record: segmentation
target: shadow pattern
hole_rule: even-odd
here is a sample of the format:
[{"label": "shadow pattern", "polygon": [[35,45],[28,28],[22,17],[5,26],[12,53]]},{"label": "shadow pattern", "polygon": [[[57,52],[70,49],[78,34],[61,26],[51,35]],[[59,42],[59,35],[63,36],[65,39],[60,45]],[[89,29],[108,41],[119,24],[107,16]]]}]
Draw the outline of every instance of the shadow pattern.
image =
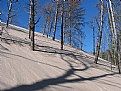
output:
[{"label": "shadow pattern", "polygon": [[[64,70],[66,72],[60,76],[59,76],[55,78],[44,79],[40,81],[38,81],[32,84],[28,85],[20,85],[7,89],[1,90],[4,91],[30,91],[43,90],[48,87],[52,85],[59,85],[67,83],[74,83],[78,82],[91,81],[95,80],[108,76],[112,76],[118,73],[113,73],[105,74],[97,76],[89,77],[86,78],[76,74],[77,71],[84,71],[89,69],[89,65],[88,67],[87,63],[89,64],[93,64],[93,61],[89,61],[95,59],[88,56],[86,56],[78,52],[67,50],[61,50],[53,47],[47,46],[41,46],[37,44],[36,43],[35,51],[49,53],[58,54],[60,55],[62,60],[64,61],[69,65],[70,69],[66,70],[60,67],[45,63],[34,60],[21,56],[22,55],[13,54],[9,52],[4,52],[0,50],[0,53],[5,54],[7,54],[23,58],[29,60],[27,61],[31,61],[47,65],[54,67],[58,69]],[[70,60],[65,59],[65,57],[69,57],[79,62],[83,65],[83,68],[79,69],[74,69],[76,68],[72,65],[72,61],[69,59]],[[30,44],[30,42],[23,40],[16,40],[12,39],[13,43],[16,42],[24,43],[26,44]],[[66,79],[71,76],[73,75],[78,77],[77,78],[71,79]],[[3,47],[3,49],[7,50],[7,49]]]}]

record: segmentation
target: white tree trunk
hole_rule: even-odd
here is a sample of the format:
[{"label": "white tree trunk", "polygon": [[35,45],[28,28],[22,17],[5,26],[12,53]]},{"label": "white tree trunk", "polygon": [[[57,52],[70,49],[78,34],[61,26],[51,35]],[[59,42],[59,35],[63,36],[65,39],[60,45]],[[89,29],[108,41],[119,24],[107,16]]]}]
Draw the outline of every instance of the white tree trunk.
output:
[{"label": "white tree trunk", "polygon": [[95,60],[96,65],[98,60],[99,55],[101,42],[102,36],[103,22],[103,17],[104,11],[103,0],[100,0],[101,4],[100,17],[99,31],[99,37],[97,43],[96,51]]}]

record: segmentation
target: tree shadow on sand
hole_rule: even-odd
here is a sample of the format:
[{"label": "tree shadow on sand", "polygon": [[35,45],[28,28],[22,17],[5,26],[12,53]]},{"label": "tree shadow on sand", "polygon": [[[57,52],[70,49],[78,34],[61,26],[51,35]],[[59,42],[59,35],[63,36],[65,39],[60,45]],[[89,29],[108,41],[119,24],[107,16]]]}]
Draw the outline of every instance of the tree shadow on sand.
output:
[{"label": "tree shadow on sand", "polygon": [[[83,77],[79,75],[76,74],[77,71],[84,71],[89,69],[89,67],[84,61],[85,61],[89,63],[90,64],[94,62],[89,60],[93,60],[91,58],[80,53],[68,50],[62,50],[55,48],[47,46],[40,46],[36,44],[37,48],[38,47],[35,51],[49,53],[58,54],[60,55],[62,60],[64,61],[69,65],[70,69],[66,70],[60,67],[50,64],[45,63],[38,61],[27,58],[20,55],[14,54],[13,54],[10,52],[6,52],[0,51],[0,53],[5,54],[11,55],[23,58],[29,60],[27,61],[31,61],[47,65],[60,69],[65,71],[66,72],[62,75],[55,78],[44,79],[40,81],[38,81],[32,84],[28,85],[20,85],[7,89],[1,90],[4,91],[31,91],[42,90],[50,86],[55,85],[59,85],[67,83],[74,83],[87,81],[91,81],[108,76],[112,76],[118,73],[112,73],[104,74],[97,76],[87,77]],[[67,56],[79,62],[83,65],[83,68],[77,69],[72,65],[72,61],[68,60],[67,60],[63,57]],[[70,77],[74,75],[74,76],[78,77],[77,78],[69,79],[66,78]],[[29,44],[28,42],[27,44]],[[82,61],[80,60],[84,60]]]},{"label": "tree shadow on sand", "polygon": [[[83,63],[88,64],[91,66],[89,67],[97,68],[101,70],[111,71],[114,72],[118,72],[115,70],[111,70],[110,65],[111,65],[110,62],[106,61],[108,62],[105,61],[102,61],[102,59],[99,59],[99,62],[96,64],[94,64],[94,62],[95,58],[88,55],[82,53],[76,50],[77,51],[65,50],[66,49],[63,50],[56,48],[48,46],[41,46],[36,44],[36,48],[35,51],[43,52],[47,53],[51,53],[56,54],[68,56],[74,59],[82,62]],[[102,68],[103,66],[103,70]]]},{"label": "tree shadow on sand", "polygon": [[66,73],[59,77],[55,78],[47,79],[40,81],[37,82],[33,84],[29,85],[22,85],[18,86],[8,89],[2,90],[5,91],[32,91],[41,90],[51,85],[57,85],[67,83],[72,83],[86,81],[90,81],[98,79],[104,77],[108,76],[115,75],[114,73],[110,74],[106,74],[98,76],[91,77],[87,78],[81,77],[77,79],[75,79],[67,80],[66,78],[74,73],[74,71],[70,69],[70,71],[69,69]]},{"label": "tree shadow on sand", "polygon": [[[30,91],[43,90],[43,89],[48,87],[49,86],[54,85],[58,85],[66,83],[73,83],[85,81],[91,81],[96,80],[100,78],[104,78],[103,77],[115,75],[115,73],[108,74],[104,74],[99,76],[97,76],[86,78],[75,74],[75,70],[72,68],[73,69],[68,69],[70,70],[66,71],[66,73],[61,76],[60,76],[56,78],[47,79],[39,81],[30,85],[21,85],[8,89],[2,90],[5,91]],[[67,80],[69,79],[65,79],[70,76],[72,75],[74,75],[78,76],[78,78]]]},{"label": "tree shadow on sand", "polygon": [[[68,56],[77,60],[80,61],[77,56],[73,56],[75,55],[72,56],[72,55],[73,53],[69,55],[68,53],[67,55],[63,53],[59,53],[61,57],[61,59],[65,61],[69,66],[71,68],[66,71],[65,72],[64,74],[55,78],[43,79],[45,80],[38,81],[32,84],[28,85],[20,85],[7,89],[1,90],[4,91],[30,91],[43,90],[48,87],[53,85],[57,85],[55,86],[67,83],[74,83],[87,81],[91,81],[96,80],[100,78],[102,78],[108,76],[112,76],[116,74],[118,73],[110,73],[97,76],[89,77],[85,78],[87,77],[83,77],[81,76],[76,74],[77,71],[83,71],[88,70],[89,67],[85,64],[86,63],[81,62],[84,67],[80,69],[75,69],[73,65],[71,64],[70,60],[63,58],[66,56]],[[33,61],[36,62],[38,61],[32,60],[30,59],[19,55],[13,54],[8,53],[10,54],[8,55],[12,55],[28,59],[29,61]],[[77,77],[78,78],[68,79],[67,78],[73,75]]]}]

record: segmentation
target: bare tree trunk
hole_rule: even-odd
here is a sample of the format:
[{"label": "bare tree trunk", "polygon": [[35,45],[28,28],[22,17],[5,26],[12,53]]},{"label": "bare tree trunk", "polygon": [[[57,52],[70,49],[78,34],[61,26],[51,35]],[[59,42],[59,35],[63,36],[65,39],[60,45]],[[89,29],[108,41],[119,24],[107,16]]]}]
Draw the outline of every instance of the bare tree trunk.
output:
[{"label": "bare tree trunk", "polygon": [[69,2],[69,45],[72,45],[72,37],[71,24],[71,7],[70,3],[72,2]]},{"label": "bare tree trunk", "polygon": [[68,18],[64,17],[64,26],[63,24],[64,28],[64,36],[63,34],[64,38],[64,42],[65,42],[66,36],[66,19]]},{"label": "bare tree trunk", "polygon": [[51,25],[50,22],[51,24],[50,20],[47,25],[48,25],[47,34],[47,38],[48,38],[50,34],[50,29]]},{"label": "bare tree trunk", "polygon": [[30,25],[31,37],[31,48],[34,52],[34,32],[35,28],[34,15],[34,0],[30,0],[30,18],[31,16],[30,21]]},{"label": "bare tree trunk", "polygon": [[48,39],[48,35],[47,24],[47,18],[44,25],[44,28],[43,35],[46,35]]},{"label": "bare tree trunk", "polygon": [[113,44],[112,38],[113,40],[112,36],[113,38],[113,28],[111,16],[110,10],[108,2],[108,0],[106,0],[106,4],[108,13],[108,17],[109,23],[111,33],[110,37],[111,35],[111,44],[109,44],[110,48],[109,46],[110,50],[108,51],[110,51],[109,56],[110,54],[111,65],[111,69],[112,71],[112,66],[114,61],[114,57],[113,50],[112,49],[114,45]]},{"label": "bare tree trunk", "polygon": [[44,28],[43,35],[47,34],[46,33],[46,24],[44,24]]},{"label": "bare tree trunk", "polygon": [[[31,22],[31,15],[29,18],[29,39],[31,39],[31,28],[30,30],[31,26],[30,24]],[[31,9],[30,11],[30,16],[31,14]]]},{"label": "bare tree trunk", "polygon": [[121,67],[120,62],[120,52],[119,43],[120,45],[119,35],[117,35],[117,58],[116,56],[117,60],[117,67],[118,65],[119,75],[121,72],[121,70],[120,65]]},{"label": "bare tree trunk", "polygon": [[[71,24],[71,16],[69,11],[69,34],[70,32],[69,37],[69,45],[72,45],[72,37]],[[69,5],[69,7],[70,7],[70,6]]]},{"label": "bare tree trunk", "polygon": [[103,4],[103,0],[100,0],[101,4],[100,17],[99,32],[99,37],[97,43],[96,51],[95,60],[96,65],[98,60],[99,55],[101,42],[102,36],[103,23],[103,8],[104,10]]},{"label": "bare tree trunk", "polygon": [[51,31],[50,30],[51,26],[51,22],[49,22],[48,27],[48,36],[50,36]]},{"label": "bare tree trunk", "polygon": [[[118,54],[116,52],[118,50],[116,49],[116,45],[117,45],[117,33],[116,33],[116,25],[115,25],[115,21],[114,21],[114,14],[113,13],[112,3],[111,0],[106,0],[107,3],[107,10],[108,10],[108,19],[109,19],[110,30],[111,30],[112,39],[111,40],[112,40],[112,44],[111,45],[113,46],[111,48],[110,50],[112,54],[112,59],[111,59],[112,60],[111,62],[113,62],[116,65],[117,63],[116,63],[117,61],[116,61],[116,54]],[[109,3],[109,5],[108,4]],[[109,6],[109,7],[108,7]]]},{"label": "bare tree trunk", "polygon": [[63,20],[64,8],[64,4],[63,0],[62,1],[62,5],[61,18],[61,50],[63,50]]},{"label": "bare tree trunk", "polygon": [[90,22],[91,26],[91,27],[93,31],[92,30],[93,34],[93,55],[95,55],[95,30],[94,23],[94,19]]},{"label": "bare tree trunk", "polygon": [[56,30],[57,22],[58,12],[58,8],[59,4],[57,0],[56,12],[55,17],[54,28],[53,35],[52,39],[55,40]]},{"label": "bare tree trunk", "polygon": [[116,38],[117,36],[116,29],[116,25],[115,24],[113,11],[112,7],[112,3],[111,0],[109,0],[110,9],[111,13],[112,22],[113,26],[113,30],[114,38],[118,39]]},{"label": "bare tree trunk", "polygon": [[51,22],[49,32],[49,37],[50,35],[52,30],[53,24],[53,22]]},{"label": "bare tree trunk", "polygon": [[93,26],[93,55],[95,55],[95,30]]},{"label": "bare tree trunk", "polygon": [[7,18],[6,24],[6,28],[7,28],[9,24],[10,16],[12,8],[13,0],[8,0],[10,1],[9,6]]},{"label": "bare tree trunk", "polygon": [[30,11],[29,22],[29,39],[31,39],[31,5],[30,7]]},{"label": "bare tree trunk", "polygon": [[29,39],[31,39],[31,30],[29,28]]}]

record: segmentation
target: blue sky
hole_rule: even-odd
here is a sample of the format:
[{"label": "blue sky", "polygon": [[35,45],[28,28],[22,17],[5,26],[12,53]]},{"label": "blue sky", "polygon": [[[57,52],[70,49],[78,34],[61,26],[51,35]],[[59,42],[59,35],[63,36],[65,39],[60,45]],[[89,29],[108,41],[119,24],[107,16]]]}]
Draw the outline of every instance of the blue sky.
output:
[{"label": "blue sky", "polygon": [[[83,6],[85,10],[85,14],[84,19],[85,17],[85,22],[89,22],[92,18],[98,15],[98,12],[96,8],[96,4],[98,3],[98,0],[85,0]],[[92,39],[93,41],[92,37],[93,39],[92,33],[93,35],[92,29],[91,29],[89,24],[86,24],[84,28],[83,29],[84,32],[86,36],[85,37],[83,41],[84,43],[83,50],[85,50],[87,52],[92,52],[93,50],[93,43]]]},{"label": "blue sky", "polygon": [[[27,26],[29,18],[29,11],[26,11],[28,10],[24,8],[28,2],[28,0],[19,0],[19,4],[18,2],[17,7],[14,7],[18,14],[17,18],[17,22],[16,25],[26,28],[27,28]],[[95,8],[98,1],[99,0],[84,0],[83,6],[82,6],[85,10],[85,17],[84,15],[85,22],[89,22],[93,17],[97,15],[98,12],[96,8]],[[83,45],[83,50],[87,52],[92,52],[93,47],[91,46],[93,46],[92,43],[93,45],[92,40],[92,30],[89,25],[90,24],[86,24],[84,28],[83,26],[83,30],[86,36],[85,37],[83,40],[84,46]],[[0,2],[0,7],[3,11],[4,10],[2,15],[1,18],[2,16],[2,21],[5,22],[7,11],[6,13],[7,9],[6,7],[8,6],[6,4],[8,0],[0,0],[3,2]],[[41,0],[41,6],[45,4],[46,3],[48,3],[48,0]],[[39,23],[36,27],[36,31],[40,31]],[[57,35],[60,35],[60,33],[57,33]],[[55,37],[58,38],[59,40],[59,37]],[[29,7],[30,6],[26,7],[29,8]]]}]

